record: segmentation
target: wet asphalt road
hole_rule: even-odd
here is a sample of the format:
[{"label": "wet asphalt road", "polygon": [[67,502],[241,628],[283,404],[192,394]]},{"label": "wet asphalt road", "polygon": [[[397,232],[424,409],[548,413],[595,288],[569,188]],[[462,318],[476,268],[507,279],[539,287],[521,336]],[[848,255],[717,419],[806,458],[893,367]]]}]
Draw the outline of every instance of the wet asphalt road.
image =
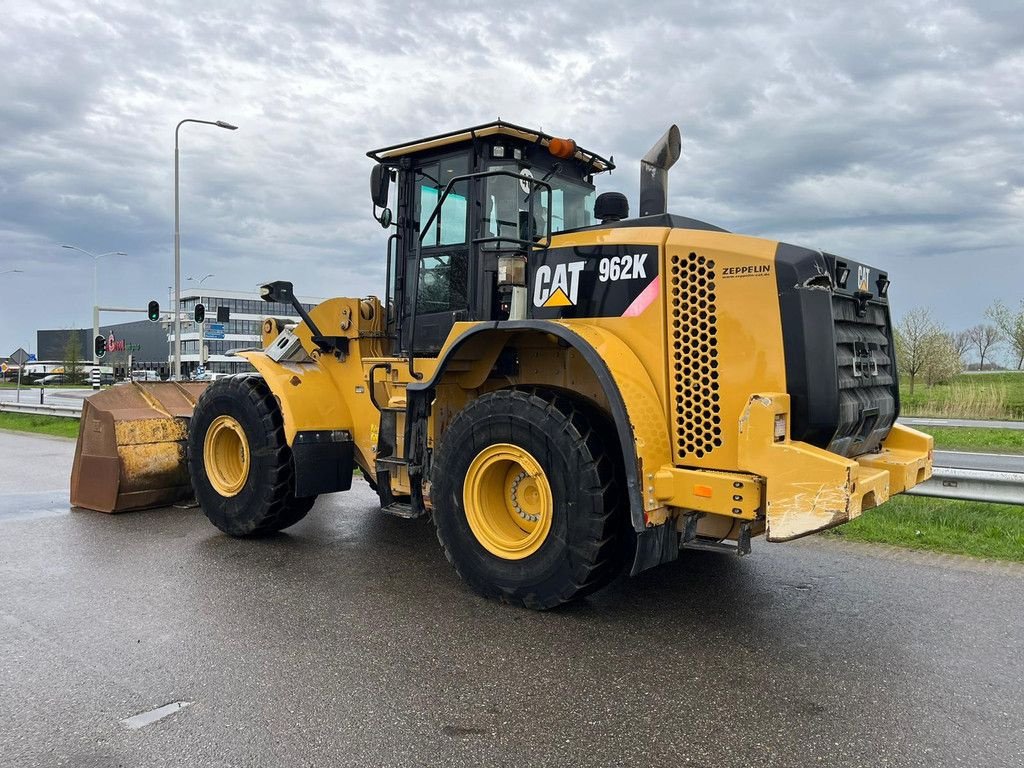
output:
[{"label": "wet asphalt road", "polygon": [[934,451],[935,466],[944,467],[1009,472],[1024,472],[1024,455],[1016,455],[970,452]]},{"label": "wet asphalt road", "polygon": [[[690,766],[1020,766],[1024,757],[1024,568],[815,539],[777,546],[757,541],[749,558],[703,553],[615,585],[583,604],[543,615],[484,601],[464,588],[441,555],[429,523],[388,518],[373,509],[374,497],[359,480],[355,491],[322,499],[307,520],[269,541],[234,541],[218,533],[198,511],[171,509],[118,516],[67,510],[66,480],[73,442],[0,434],[0,766],[142,766],[358,765],[551,766],[673,765]],[[179,713],[131,731],[119,721],[174,701],[193,702]]]}]

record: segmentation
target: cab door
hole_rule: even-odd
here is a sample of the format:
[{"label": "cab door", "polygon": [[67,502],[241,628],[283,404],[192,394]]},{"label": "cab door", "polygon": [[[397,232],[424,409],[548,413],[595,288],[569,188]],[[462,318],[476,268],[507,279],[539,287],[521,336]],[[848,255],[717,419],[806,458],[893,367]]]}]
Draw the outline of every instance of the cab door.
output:
[{"label": "cab door", "polygon": [[[436,356],[455,322],[469,319],[470,298],[467,291],[471,284],[470,201],[471,184],[467,181],[459,182],[451,191],[426,231],[421,230],[434,212],[446,186],[451,179],[469,172],[469,153],[465,151],[423,162],[416,166],[409,175],[412,216],[412,234],[410,247],[405,248],[407,286],[403,303],[402,348],[407,350],[411,346],[416,356],[429,357]],[[416,315],[415,338],[409,339],[412,313]]]}]

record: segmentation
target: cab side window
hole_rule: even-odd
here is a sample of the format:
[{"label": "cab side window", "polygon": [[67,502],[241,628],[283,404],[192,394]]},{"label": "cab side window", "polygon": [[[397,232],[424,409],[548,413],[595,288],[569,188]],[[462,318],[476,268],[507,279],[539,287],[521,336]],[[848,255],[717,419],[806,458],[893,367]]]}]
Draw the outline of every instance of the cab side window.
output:
[{"label": "cab side window", "polygon": [[[417,171],[415,200],[417,229],[424,225],[435,209],[450,179],[468,173],[468,157],[465,153],[424,166]],[[429,230],[423,239],[423,250],[436,247],[467,244],[468,198],[468,182],[463,181],[457,184],[448,195],[439,213],[429,225]]]}]

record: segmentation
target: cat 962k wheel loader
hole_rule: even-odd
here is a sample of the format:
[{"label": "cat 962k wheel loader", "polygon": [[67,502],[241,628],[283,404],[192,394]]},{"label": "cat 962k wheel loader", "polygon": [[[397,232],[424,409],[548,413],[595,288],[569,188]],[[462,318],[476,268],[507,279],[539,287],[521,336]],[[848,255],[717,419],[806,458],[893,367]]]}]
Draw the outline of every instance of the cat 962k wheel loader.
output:
[{"label": "cat 962k wheel loader", "polygon": [[634,573],[676,558],[683,547],[749,550],[754,536],[785,542],[847,521],[931,476],[932,438],[897,424],[899,398],[885,270],[820,251],[727,232],[717,226],[666,212],[668,170],[680,155],[679,129],[673,126],[642,160],[638,216],[621,193],[594,194],[593,176],[613,169],[612,162],[567,140],[501,121],[371,151],[374,216],[388,229],[385,298],[330,298],[306,314],[286,281],[263,286],[266,300],[293,303],[302,323],[264,322],[263,349],[239,352],[257,372],[215,382],[198,398],[188,431],[187,456],[193,491],[211,521],[231,536],[257,535],[285,528],[304,516],[318,494],[347,490],[357,466],[377,491],[383,512],[404,517],[432,515],[443,550],[462,577],[483,595],[544,609],[597,589],[627,564]]}]

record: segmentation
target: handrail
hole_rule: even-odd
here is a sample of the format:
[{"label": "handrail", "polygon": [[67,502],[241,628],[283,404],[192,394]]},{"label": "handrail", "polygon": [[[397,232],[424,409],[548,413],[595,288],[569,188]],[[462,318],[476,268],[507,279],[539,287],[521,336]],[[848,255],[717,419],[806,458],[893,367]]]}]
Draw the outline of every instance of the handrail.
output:
[{"label": "handrail", "polygon": [[[391,292],[392,264],[392,245],[393,241],[402,240],[400,235],[397,231],[390,235],[387,241],[386,262],[385,291],[385,297],[384,308],[385,318],[384,329],[386,334],[389,333],[389,326],[391,319],[389,316],[391,309],[391,304],[395,298]],[[397,249],[395,252],[397,262]]]},{"label": "handrail", "polygon": [[372,364],[367,373],[368,381],[368,392],[371,403],[379,412],[383,410],[376,397],[375,390],[375,384],[374,377],[376,370],[383,369],[387,372],[391,372],[392,368],[391,363],[386,362]]},{"label": "handrail", "polygon": [[408,367],[410,375],[413,379],[419,380],[423,378],[423,373],[415,371],[414,351],[420,269],[423,239],[438,216],[444,203],[456,183],[487,177],[507,176],[542,188],[547,192],[546,223],[546,238],[544,243],[540,244],[532,240],[534,225],[533,221],[534,201],[532,186],[528,197],[529,201],[527,234],[530,239],[493,237],[489,238],[475,238],[470,241],[473,245],[488,242],[503,242],[531,249],[547,250],[550,246],[552,219],[552,186],[546,181],[525,176],[502,168],[457,176],[448,181],[445,188],[426,223],[422,225],[416,246],[415,260],[415,272],[412,289],[410,326],[409,331]]}]

